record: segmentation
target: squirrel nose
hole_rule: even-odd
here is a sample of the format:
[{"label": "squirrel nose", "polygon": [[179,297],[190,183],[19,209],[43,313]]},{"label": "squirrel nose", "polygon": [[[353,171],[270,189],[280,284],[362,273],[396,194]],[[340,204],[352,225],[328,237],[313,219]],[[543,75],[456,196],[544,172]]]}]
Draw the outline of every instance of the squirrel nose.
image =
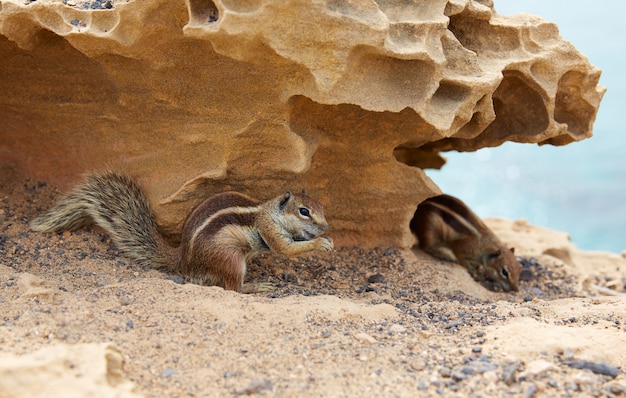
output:
[{"label": "squirrel nose", "polygon": [[508,283],[510,282],[505,281],[501,281],[500,285],[505,292],[514,291],[518,291],[518,287],[515,285]]}]

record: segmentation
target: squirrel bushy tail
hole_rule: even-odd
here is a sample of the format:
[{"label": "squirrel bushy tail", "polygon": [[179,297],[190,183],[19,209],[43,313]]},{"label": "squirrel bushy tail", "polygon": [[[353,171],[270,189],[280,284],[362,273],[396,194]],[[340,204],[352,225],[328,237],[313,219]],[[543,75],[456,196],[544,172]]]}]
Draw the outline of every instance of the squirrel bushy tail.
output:
[{"label": "squirrel bushy tail", "polygon": [[31,230],[42,232],[60,232],[66,230],[72,231],[91,224],[98,225],[109,233],[117,248],[140,265],[155,268],[171,268],[175,251],[166,244],[157,227],[151,210],[147,200],[138,185],[127,176],[111,172],[88,176],[85,182],[76,187],[62,198],[44,215],[37,218],[30,223]]}]

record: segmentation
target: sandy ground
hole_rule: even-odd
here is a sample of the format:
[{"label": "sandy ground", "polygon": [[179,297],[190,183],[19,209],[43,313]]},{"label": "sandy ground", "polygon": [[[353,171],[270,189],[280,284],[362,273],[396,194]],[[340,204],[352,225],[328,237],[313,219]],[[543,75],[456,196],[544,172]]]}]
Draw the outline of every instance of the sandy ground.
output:
[{"label": "sandy ground", "polygon": [[254,395],[285,397],[428,396],[626,396],[626,259],[617,254],[578,251],[564,234],[534,227],[523,221],[488,220],[488,224],[524,258],[524,280],[518,293],[491,292],[474,282],[461,266],[437,261],[417,250],[343,248],[329,254],[314,254],[290,261],[269,255],[253,261],[247,278],[248,282],[272,282],[278,289],[264,294],[242,295],[212,287],[183,284],[176,276],[138,267],[119,255],[104,232],[96,228],[58,235],[30,233],[27,221],[49,208],[59,193],[45,184],[27,179],[8,168],[0,172],[0,397],[132,397],[216,397]]}]

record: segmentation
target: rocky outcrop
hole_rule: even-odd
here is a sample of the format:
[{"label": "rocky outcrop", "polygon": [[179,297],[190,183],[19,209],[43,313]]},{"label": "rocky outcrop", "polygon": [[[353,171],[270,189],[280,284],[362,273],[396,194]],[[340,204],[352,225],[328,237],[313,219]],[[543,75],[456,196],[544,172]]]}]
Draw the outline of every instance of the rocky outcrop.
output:
[{"label": "rocky outcrop", "polygon": [[561,145],[589,137],[604,89],[598,85],[600,71],[570,44],[560,38],[556,25],[530,15],[499,16],[489,0],[352,1],[188,0],[99,1],[0,1],[0,136],[1,162],[26,170],[35,178],[67,188],[83,173],[107,167],[126,171],[143,183],[165,229],[175,234],[191,207],[203,197],[224,190],[238,190],[265,200],[281,190],[305,188],[325,205],[333,237],[338,245],[408,245],[413,242],[407,227],[417,204],[439,190],[421,169],[441,166],[440,151],[470,151],[508,141]]}]

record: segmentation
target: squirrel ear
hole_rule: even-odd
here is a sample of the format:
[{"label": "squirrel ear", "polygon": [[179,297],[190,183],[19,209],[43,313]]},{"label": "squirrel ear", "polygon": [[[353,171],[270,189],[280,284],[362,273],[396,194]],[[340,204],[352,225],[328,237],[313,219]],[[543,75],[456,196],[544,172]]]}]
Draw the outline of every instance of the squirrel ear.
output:
[{"label": "squirrel ear", "polygon": [[515,253],[515,248],[513,247],[510,248],[511,253],[515,254],[513,253]]},{"label": "squirrel ear", "polygon": [[285,207],[289,201],[291,197],[291,192],[287,191],[283,196],[279,203],[279,208],[280,210],[284,210]]}]

